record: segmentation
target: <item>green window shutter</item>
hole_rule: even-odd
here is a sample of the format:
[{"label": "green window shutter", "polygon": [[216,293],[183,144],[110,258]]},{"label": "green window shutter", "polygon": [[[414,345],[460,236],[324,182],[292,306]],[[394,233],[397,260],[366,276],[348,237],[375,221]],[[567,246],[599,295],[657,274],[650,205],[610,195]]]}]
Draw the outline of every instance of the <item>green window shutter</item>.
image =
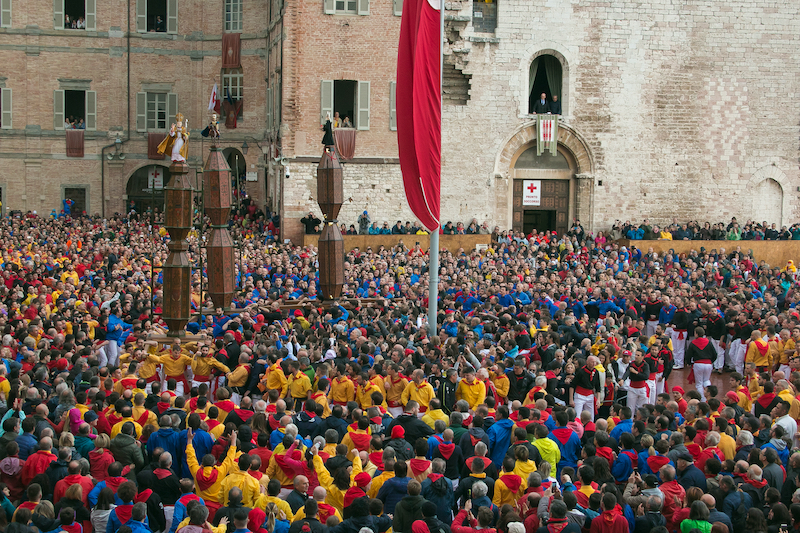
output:
[{"label": "green window shutter", "polygon": [[370,81],[358,81],[358,87],[357,101],[358,107],[357,114],[358,116],[356,125],[358,130],[370,130]]},{"label": "green window shutter", "polygon": [[55,29],[65,29],[64,8],[64,0],[54,0],[53,2],[54,16],[53,14],[54,26]]},{"label": "green window shutter", "polygon": [[320,123],[324,125],[325,124],[327,115],[330,114],[333,118],[333,108],[334,104],[333,100],[334,90],[334,82],[331,80],[321,80],[321,116]]},{"label": "green window shutter", "polygon": [[175,117],[178,112],[178,95],[175,93],[167,93],[167,129],[175,121]]},{"label": "green window shutter", "polygon": [[140,33],[147,33],[147,0],[136,0],[136,31]]},{"label": "green window shutter", "polygon": [[369,15],[369,0],[358,0],[358,15]]},{"label": "green window shutter", "polygon": [[53,102],[54,108],[54,130],[64,130],[65,114],[65,95],[63,90],[54,90]]},{"label": "green window shutter", "polygon": [[12,0],[0,0],[0,27],[10,28],[12,24]]},{"label": "green window shutter", "polygon": [[85,91],[85,108],[86,112],[85,123],[85,129],[89,131],[94,131],[98,128],[96,124],[97,118],[96,106],[97,100],[97,96],[96,91]]},{"label": "green window shutter", "polygon": [[178,34],[178,0],[167,0],[167,33],[172,34]]},{"label": "green window shutter", "polygon": [[267,129],[271,131],[273,124],[273,103],[272,88],[267,87],[266,92],[266,110],[267,114],[266,117],[266,121]]},{"label": "green window shutter", "polygon": [[324,13],[330,15],[335,14],[335,0],[323,0],[323,3]]},{"label": "green window shutter", "polygon": [[85,0],[85,15],[86,31],[96,31],[96,0]]},{"label": "green window shutter", "polygon": [[397,130],[397,124],[396,101],[396,82],[390,82],[390,130],[395,131]]},{"label": "green window shutter", "polygon": [[393,14],[396,16],[402,16],[403,2],[403,0],[393,0]]},{"label": "green window shutter", "polygon": [[147,94],[144,92],[138,92],[136,95],[136,132],[147,132],[147,118],[146,114],[147,102]]},{"label": "green window shutter", "polygon": [[13,125],[12,124],[12,88],[2,88],[0,91],[0,105],[2,108],[2,117],[0,120],[0,128],[5,129],[12,129]]}]

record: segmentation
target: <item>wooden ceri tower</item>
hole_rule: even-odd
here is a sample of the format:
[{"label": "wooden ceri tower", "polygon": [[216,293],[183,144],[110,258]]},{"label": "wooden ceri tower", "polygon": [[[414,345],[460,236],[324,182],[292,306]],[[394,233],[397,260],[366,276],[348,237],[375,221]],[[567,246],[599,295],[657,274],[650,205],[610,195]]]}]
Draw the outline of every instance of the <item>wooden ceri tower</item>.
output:
[{"label": "wooden ceri tower", "polygon": [[163,284],[164,292],[163,320],[168,325],[168,336],[180,337],[185,335],[185,328],[190,319],[191,308],[190,291],[191,268],[188,256],[188,235],[192,227],[192,199],[193,189],[188,178],[189,167],[185,161],[173,161],[169,169],[171,177],[165,189],[166,210],[165,217],[165,226],[170,238],[168,246],[169,254],[163,266]]},{"label": "wooden ceri tower", "polygon": [[226,160],[218,146],[212,146],[204,168],[204,192],[205,212],[211,220],[211,230],[206,248],[207,260],[208,293],[215,308],[229,309],[234,295],[235,286],[234,265],[234,245],[228,225],[232,203],[231,192],[231,171]]},{"label": "wooden ceri tower", "polygon": [[320,160],[317,170],[317,200],[322,212],[324,220],[323,227],[318,244],[319,254],[318,258],[319,268],[320,286],[323,298],[327,300],[340,298],[344,282],[344,241],[336,219],[343,203],[343,173],[341,165],[334,151],[326,147]]}]

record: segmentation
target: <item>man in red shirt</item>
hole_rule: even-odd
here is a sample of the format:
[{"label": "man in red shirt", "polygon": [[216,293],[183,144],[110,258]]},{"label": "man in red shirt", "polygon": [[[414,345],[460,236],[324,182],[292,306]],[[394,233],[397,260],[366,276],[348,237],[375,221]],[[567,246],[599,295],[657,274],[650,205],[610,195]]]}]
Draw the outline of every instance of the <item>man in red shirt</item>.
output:
[{"label": "man in red shirt", "polygon": [[662,512],[667,522],[667,528],[672,532],[677,526],[674,522],[674,514],[681,508],[685,498],[685,490],[676,480],[676,471],[674,467],[670,465],[665,465],[658,471],[663,484],[659,487],[664,495],[664,499]]},{"label": "man in red shirt", "polygon": [[607,493],[603,495],[601,505],[602,513],[591,522],[590,533],[628,533],[628,522],[624,516],[621,508],[617,503],[617,499],[615,495],[611,493]]}]

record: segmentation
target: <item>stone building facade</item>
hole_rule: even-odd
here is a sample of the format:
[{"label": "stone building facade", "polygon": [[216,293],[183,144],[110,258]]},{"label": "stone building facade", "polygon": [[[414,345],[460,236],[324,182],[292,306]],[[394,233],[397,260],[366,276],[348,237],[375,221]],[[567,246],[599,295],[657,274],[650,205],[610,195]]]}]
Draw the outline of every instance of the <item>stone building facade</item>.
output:
[{"label": "stone building facade", "polygon": [[[169,159],[148,157],[150,134],[163,136],[178,111],[188,119],[190,128],[189,163],[192,168],[200,167],[208,154],[209,142],[198,134],[209,121],[208,103],[214,83],[224,99],[227,88],[232,100],[243,101],[236,129],[221,128],[223,149],[232,167],[237,165],[249,195],[262,205],[268,202],[268,132],[277,130],[277,120],[267,112],[276,105],[267,101],[269,83],[279,84],[281,0],[2,0],[0,27],[0,87],[2,91],[0,133],[0,197],[4,210],[36,211],[42,215],[61,208],[65,197],[75,201],[73,208],[107,216],[126,211],[132,202],[142,210],[152,203],[163,209],[163,193],[158,186],[167,184]],[[68,157],[64,118],[85,119],[83,156]],[[239,34],[239,68],[222,69],[223,34]],[[83,21],[85,29],[64,28],[66,17]],[[267,76],[268,70],[279,75]]]},{"label": "stone building facade", "polygon": [[[576,218],[594,231],[608,229],[616,218],[661,223],[673,220],[728,221],[732,216],[789,225],[800,215],[798,162],[800,135],[797,44],[800,39],[800,22],[791,5],[764,1],[704,2],[575,2],[564,0],[446,1],[446,30],[442,197],[442,221],[486,220],[503,228],[566,225]],[[290,175],[279,194],[285,237],[300,238],[299,218],[315,207],[315,167],[321,150],[319,124],[329,106],[325,80],[369,81],[369,129],[358,125],[355,157],[345,164],[345,202],[339,219],[349,225],[366,208],[376,222],[411,219],[403,194],[393,123],[392,91],[400,23],[398,0],[287,0],[282,73],[285,80],[280,144]],[[531,87],[559,94],[563,109],[556,156],[535,156],[536,124],[530,109]],[[520,206],[523,180],[538,180],[555,191],[554,204],[535,207]]]}]

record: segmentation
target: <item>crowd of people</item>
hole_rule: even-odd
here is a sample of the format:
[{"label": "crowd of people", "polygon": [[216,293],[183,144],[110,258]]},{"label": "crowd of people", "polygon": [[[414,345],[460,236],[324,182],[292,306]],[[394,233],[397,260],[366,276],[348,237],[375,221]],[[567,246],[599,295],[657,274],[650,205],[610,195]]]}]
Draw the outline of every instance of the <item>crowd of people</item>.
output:
[{"label": "crowd of people", "polygon": [[640,224],[633,222],[616,220],[607,237],[600,234],[595,239],[602,239],[603,244],[606,238],[610,240],[628,239],[635,240],[751,240],[800,240],[800,224],[795,224],[778,228],[776,223],[760,222],[748,220],[742,227],[734,216],[727,225],[723,222],[716,223],[706,222],[702,225],[696,221],[680,223],[674,218],[672,223],[661,227],[651,223],[646,219]]},{"label": "crowd of people", "polygon": [[740,250],[659,256],[607,242],[599,246],[577,221],[568,234],[503,237],[497,230],[487,251],[442,250],[436,333],[430,335],[426,314],[428,291],[427,252],[416,246],[348,251],[342,299],[330,303],[320,300],[315,250],[251,236],[254,221],[231,220],[233,238],[242,240],[233,308],[215,309],[203,290],[202,234],[189,236],[193,314],[182,340],[171,339],[161,318],[167,234],[147,217],[40,217],[30,214],[0,220],[3,283],[0,287],[0,529],[7,531],[243,533],[473,533],[773,533],[800,529],[800,459],[797,424],[800,414],[800,317],[794,267],[759,263]]}]

